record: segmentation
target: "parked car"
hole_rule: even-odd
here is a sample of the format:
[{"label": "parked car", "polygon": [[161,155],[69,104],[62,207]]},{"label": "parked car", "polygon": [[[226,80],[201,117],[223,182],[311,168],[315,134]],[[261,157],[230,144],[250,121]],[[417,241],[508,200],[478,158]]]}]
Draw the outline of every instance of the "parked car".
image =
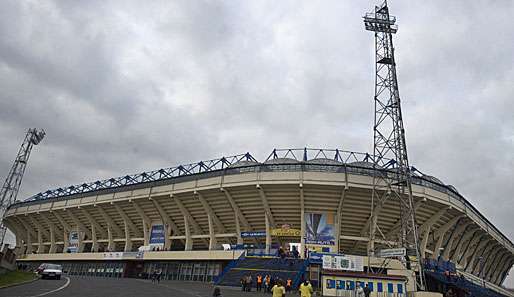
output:
[{"label": "parked car", "polygon": [[40,275],[42,279],[49,278],[60,279],[63,272],[62,271],[62,266],[57,264],[43,263],[36,269],[36,273]]}]

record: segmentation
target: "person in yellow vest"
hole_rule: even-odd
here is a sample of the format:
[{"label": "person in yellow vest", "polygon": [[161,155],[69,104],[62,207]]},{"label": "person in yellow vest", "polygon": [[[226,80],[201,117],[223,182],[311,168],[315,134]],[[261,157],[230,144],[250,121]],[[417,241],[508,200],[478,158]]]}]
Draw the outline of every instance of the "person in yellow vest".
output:
[{"label": "person in yellow vest", "polygon": [[299,290],[300,292],[300,296],[303,297],[311,297],[313,292],[313,290],[312,285],[308,282],[310,281],[305,280],[300,286]]},{"label": "person in yellow vest", "polygon": [[275,284],[271,290],[272,294],[272,297],[285,297],[286,293],[285,288],[284,288],[282,280],[278,280],[277,283],[278,284]]},{"label": "person in yellow vest", "polygon": [[292,281],[289,277],[286,281],[286,292],[290,292],[291,290],[292,285]]},{"label": "person in yellow vest", "polygon": [[257,278],[256,285],[256,289],[257,291],[261,291],[262,289],[262,285],[263,279],[261,275],[259,273],[256,278]]}]

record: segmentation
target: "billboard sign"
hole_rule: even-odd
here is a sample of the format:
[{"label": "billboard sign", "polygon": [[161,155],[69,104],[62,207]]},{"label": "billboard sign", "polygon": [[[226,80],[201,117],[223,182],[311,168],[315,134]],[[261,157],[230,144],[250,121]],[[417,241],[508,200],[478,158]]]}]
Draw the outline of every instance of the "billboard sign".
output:
[{"label": "billboard sign", "polygon": [[164,225],[160,224],[156,224],[158,225],[152,225],[150,237],[150,241],[149,242],[150,246],[158,246],[163,247],[165,243],[165,230]]},{"label": "billboard sign", "polygon": [[323,255],[322,265],[323,269],[331,270],[352,271],[364,271],[363,258],[362,256],[344,255]]},{"label": "billboard sign", "polygon": [[79,240],[79,232],[77,231],[70,231],[69,236],[68,243],[68,252],[72,253],[76,253],[78,252]]},{"label": "billboard sign", "polygon": [[306,244],[329,245],[335,245],[335,217],[333,213],[305,213],[305,221],[306,225],[305,242]]}]

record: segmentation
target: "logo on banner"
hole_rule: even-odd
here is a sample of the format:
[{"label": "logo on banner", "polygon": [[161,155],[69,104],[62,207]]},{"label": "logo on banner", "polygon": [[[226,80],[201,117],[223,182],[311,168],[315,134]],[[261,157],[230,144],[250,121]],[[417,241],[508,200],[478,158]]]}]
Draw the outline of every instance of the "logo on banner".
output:
[{"label": "logo on banner", "polygon": [[152,246],[164,246],[165,242],[165,230],[164,225],[160,224],[158,225],[152,225],[149,243],[151,247]]},{"label": "logo on banner", "polygon": [[306,213],[305,216],[306,227],[305,242],[306,244],[327,245],[335,245],[335,225],[334,220],[335,222],[334,214],[330,213]]}]

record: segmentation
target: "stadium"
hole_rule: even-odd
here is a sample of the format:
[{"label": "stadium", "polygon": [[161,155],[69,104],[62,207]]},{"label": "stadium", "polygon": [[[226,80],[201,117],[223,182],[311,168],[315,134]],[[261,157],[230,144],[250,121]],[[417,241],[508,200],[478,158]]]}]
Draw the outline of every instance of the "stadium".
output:
[{"label": "stadium", "polygon": [[[68,275],[116,278],[148,278],[158,274],[168,280],[213,282],[217,285],[238,286],[252,276],[286,280],[289,287],[297,288],[302,280],[308,280],[325,296],[355,296],[364,286],[373,297],[444,296],[514,296],[512,292],[502,286],[514,262],[514,244],[453,187],[409,164],[396,73],[392,36],[397,30],[396,20],[385,2],[364,16],[365,29],[374,32],[376,61],[374,143],[372,154],[336,149],[275,149],[262,161],[248,153],[79,184],[45,191],[17,202],[16,197],[32,146],[40,142],[46,133],[30,128],[0,195],[0,211],[5,208],[0,233],[2,243],[7,227],[15,234],[15,251],[9,250],[11,260],[16,255],[18,269],[32,271],[43,263],[58,263]],[[6,256],[0,252],[0,265]]]},{"label": "stadium", "polygon": [[[182,277],[186,279],[212,280],[233,260],[243,253],[268,255],[275,253],[278,245],[297,244],[302,258],[305,250],[365,256],[369,230],[372,181],[374,170],[368,154],[336,150],[312,149],[275,149],[264,162],[259,162],[249,153],[72,186],[43,192],[13,205],[6,212],[5,223],[16,234],[17,246],[23,255],[18,262],[33,265],[47,261],[63,261],[70,272],[86,274],[99,273],[95,266],[113,265],[110,270],[101,270],[101,275],[124,276],[135,276],[165,263],[170,277]],[[428,258],[449,260],[456,264],[458,270],[470,278],[483,278],[491,288],[499,289],[514,260],[514,245],[453,187],[413,169],[413,194],[415,199],[416,219],[420,227],[422,253]],[[377,224],[390,242],[377,240],[376,244],[385,248],[395,244],[394,234],[399,227],[399,207],[392,201],[381,208]],[[334,230],[332,239],[306,242],[306,222],[311,214],[320,214]],[[232,246],[232,251],[223,251],[227,245]]]}]

